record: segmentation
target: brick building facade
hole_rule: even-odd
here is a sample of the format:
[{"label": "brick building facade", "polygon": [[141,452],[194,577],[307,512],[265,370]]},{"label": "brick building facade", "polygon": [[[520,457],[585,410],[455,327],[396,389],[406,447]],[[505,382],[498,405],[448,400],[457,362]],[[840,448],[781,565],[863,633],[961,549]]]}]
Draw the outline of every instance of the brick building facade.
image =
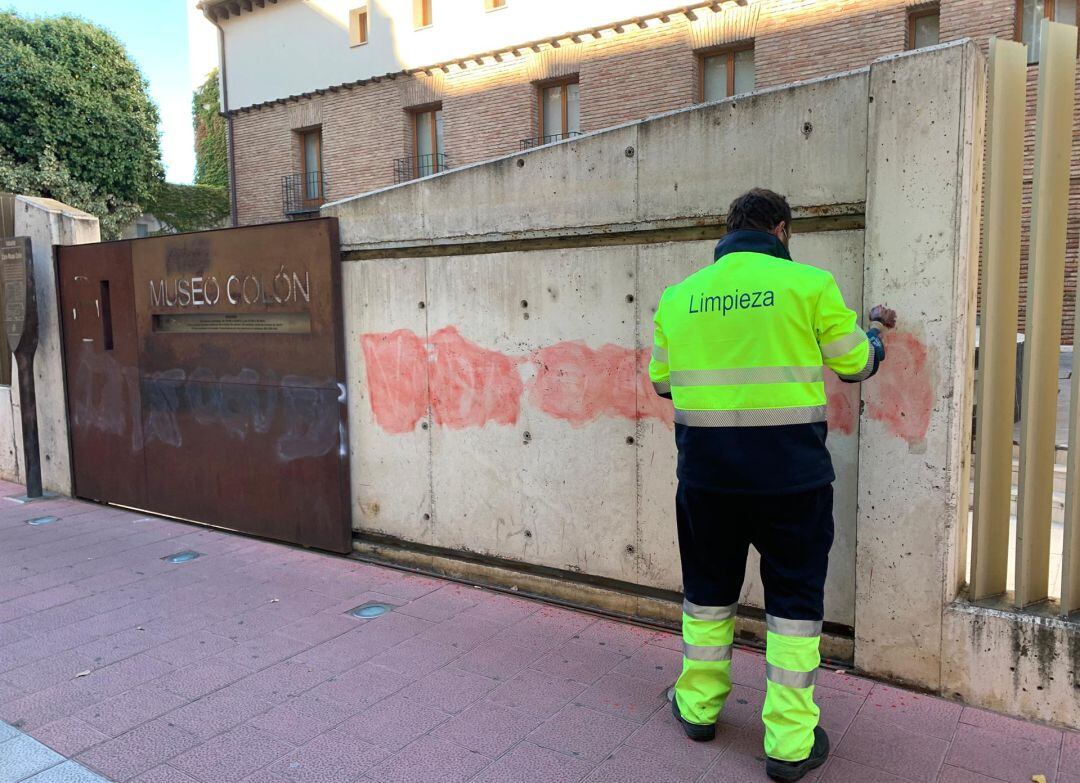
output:
[{"label": "brick building facade", "polygon": [[[417,112],[440,109],[444,164],[452,168],[514,152],[526,141],[543,135],[543,90],[550,85],[575,82],[580,107],[577,131],[588,132],[701,102],[707,57],[751,48],[755,90],[866,66],[876,58],[914,47],[914,20],[926,14],[940,43],[970,36],[986,49],[990,37],[1020,38],[1024,6],[1041,14],[1043,0],[942,0],[936,3],[886,0],[751,0],[746,3],[700,3],[675,11],[573,32],[550,40],[509,42],[506,48],[345,84],[328,84],[305,93],[230,110],[237,223],[250,224],[286,219],[282,179],[303,169],[303,131],[318,130],[323,175],[311,206],[395,183],[395,163],[417,155]],[[1080,142],[1073,153],[1063,341],[1072,341],[1080,222]],[[1025,177],[1025,239],[1030,197],[1037,63],[1029,66],[1028,161]],[[1057,16],[1067,21],[1076,0],[1057,0]],[[1025,240],[1021,269],[1025,275],[1027,249]],[[205,3],[207,13],[214,14],[215,3]],[[269,5],[257,13],[275,13]]]}]

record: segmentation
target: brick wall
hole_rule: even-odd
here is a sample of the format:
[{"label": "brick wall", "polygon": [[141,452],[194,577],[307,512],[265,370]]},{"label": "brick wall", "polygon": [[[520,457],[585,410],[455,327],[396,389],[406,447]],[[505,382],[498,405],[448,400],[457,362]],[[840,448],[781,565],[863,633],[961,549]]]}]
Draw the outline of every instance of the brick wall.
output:
[{"label": "brick wall", "polygon": [[[451,166],[459,166],[513,152],[523,139],[538,136],[537,81],[551,75],[576,74],[580,85],[582,131],[591,131],[693,104],[697,99],[700,76],[694,41],[702,41],[700,29],[679,14],[666,23],[652,22],[646,29],[627,27],[623,33],[607,31],[598,39],[584,38],[581,43],[511,58],[428,77],[399,77],[290,103],[238,113],[234,120],[238,214],[241,225],[282,220],[281,176],[299,171],[300,153],[296,129],[320,124],[329,201],[394,183],[393,159],[413,154],[411,107],[441,102],[444,122],[444,149]],[[874,59],[906,48],[908,0],[762,0],[749,27],[754,39],[756,86],[769,87],[869,65]],[[986,49],[990,35],[1013,38],[1015,0],[940,0],[941,41],[972,37]],[[1074,150],[1062,339],[1073,341],[1080,217],[1080,142]],[[1028,136],[1020,328],[1024,321],[1034,106],[1038,67],[1029,68]],[[748,24],[743,20],[736,28],[743,38]]]}]

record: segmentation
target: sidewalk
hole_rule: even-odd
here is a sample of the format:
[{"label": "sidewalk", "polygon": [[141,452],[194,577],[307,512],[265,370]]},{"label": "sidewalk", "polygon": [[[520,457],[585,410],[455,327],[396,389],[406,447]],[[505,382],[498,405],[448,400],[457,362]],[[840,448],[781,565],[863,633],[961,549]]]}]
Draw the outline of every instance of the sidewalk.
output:
[{"label": "sidewalk", "polygon": [[[60,499],[20,507],[0,498],[0,721],[0,783],[134,781],[141,783],[465,783],[676,783],[741,783],[764,780],[759,712],[764,696],[764,658],[756,652],[737,650],[733,667],[735,686],[715,742],[693,745],[676,728],[663,695],[681,668],[679,637],[502,594],[86,503]],[[1035,773],[1052,783],[1080,783],[1080,736],[822,670],[816,692],[835,752],[828,765],[805,780],[837,783],[1030,781]],[[352,617],[348,610],[371,601],[393,607],[373,620]],[[200,558],[176,564],[161,559],[184,550],[198,551]],[[30,527],[28,518],[55,515],[56,522]],[[22,490],[0,482],[0,497]]]}]

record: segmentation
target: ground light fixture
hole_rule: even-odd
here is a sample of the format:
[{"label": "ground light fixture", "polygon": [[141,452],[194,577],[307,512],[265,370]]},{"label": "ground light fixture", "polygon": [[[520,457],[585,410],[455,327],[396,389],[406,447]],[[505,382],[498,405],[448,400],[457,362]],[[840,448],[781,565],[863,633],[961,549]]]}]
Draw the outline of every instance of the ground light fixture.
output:
[{"label": "ground light fixture", "polygon": [[201,553],[190,550],[186,550],[160,558],[171,564],[179,564],[191,561],[201,556]]},{"label": "ground light fixture", "polygon": [[382,615],[392,610],[393,607],[387,604],[375,602],[369,602],[348,610],[347,614],[354,617],[362,619],[371,619]]}]

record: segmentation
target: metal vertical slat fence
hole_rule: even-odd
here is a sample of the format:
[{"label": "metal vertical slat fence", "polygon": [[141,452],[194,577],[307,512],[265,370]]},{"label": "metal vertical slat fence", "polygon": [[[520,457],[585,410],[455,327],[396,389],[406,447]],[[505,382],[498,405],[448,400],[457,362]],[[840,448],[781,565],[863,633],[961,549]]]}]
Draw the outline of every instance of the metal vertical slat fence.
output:
[{"label": "metal vertical slat fence", "polygon": [[[975,449],[975,492],[972,538],[970,594],[976,600],[1006,594],[1011,543],[1015,575],[1014,604],[1021,609],[1049,598],[1058,374],[1065,267],[1066,230],[1073,136],[1077,27],[1043,20],[1041,31],[1029,250],[1027,315],[1022,373],[1022,404],[1015,540],[1010,542],[1016,323],[1018,313],[1027,57],[1024,44],[994,39],[991,43],[988,157],[984,213],[981,332],[977,400],[978,422]],[[1061,609],[1066,615],[1080,604],[1080,506],[1073,498],[1080,489],[1080,458],[1075,447],[1080,415],[1079,384],[1074,374],[1070,416],[1070,447],[1066,499]]]}]

